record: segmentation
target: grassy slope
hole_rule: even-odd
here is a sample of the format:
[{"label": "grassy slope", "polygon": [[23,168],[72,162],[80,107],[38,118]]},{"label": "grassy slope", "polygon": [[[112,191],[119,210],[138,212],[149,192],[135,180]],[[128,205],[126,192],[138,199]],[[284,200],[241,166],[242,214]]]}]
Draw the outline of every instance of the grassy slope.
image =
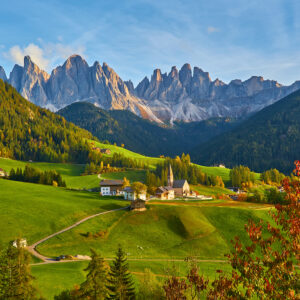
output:
[{"label": "grassy slope", "polygon": [[41,238],[68,226],[88,215],[126,205],[129,205],[126,202],[109,198],[99,198],[99,193],[94,193],[74,191],[67,190],[63,188],[57,188],[50,186],[18,182],[8,180],[0,179],[0,189],[1,193],[0,202],[0,228],[5,228],[0,235],[0,247],[17,237],[25,237],[31,243]]},{"label": "grassy slope", "polygon": [[[79,284],[85,280],[85,274],[84,270],[88,264],[88,262],[72,262],[70,263],[51,264],[43,265],[38,265],[32,266],[32,272],[36,279],[36,285],[38,289],[46,299],[51,299],[65,289],[70,289]],[[137,261],[129,261],[129,268],[132,274],[136,287],[138,287],[138,281],[143,275],[146,268],[151,270],[157,277],[161,281],[165,280],[166,275],[171,274],[170,270],[175,269],[175,274],[178,276],[185,276],[187,272],[187,262],[169,261],[151,262],[151,264]],[[217,268],[226,272],[230,272],[230,266],[226,264],[202,262],[197,264],[200,269],[200,273],[214,281]]]},{"label": "grassy slope", "polygon": [[[99,179],[97,175],[80,176],[84,171],[85,165],[77,164],[50,163],[46,163],[32,162],[32,163],[13,160],[10,159],[0,158],[0,168],[3,168],[7,173],[13,168],[25,168],[26,165],[30,165],[41,170],[54,170],[58,171],[66,182],[68,188],[81,189],[88,189],[92,188],[99,187]],[[146,172],[143,170],[132,170],[123,172],[102,174],[101,178],[108,179],[122,179],[125,177],[131,181],[145,181],[146,177],[145,176]]]},{"label": "grassy slope", "polygon": [[191,189],[196,191],[200,193],[198,194],[210,196],[212,195],[225,194],[234,194],[233,192],[228,189],[219,187],[213,187],[202,185],[191,185]]},{"label": "grassy slope", "polygon": [[[224,259],[223,255],[230,250],[230,241],[235,234],[245,240],[244,225],[249,219],[268,218],[265,210],[254,210],[248,207],[234,208],[222,206],[216,201],[215,205],[201,205],[201,204],[186,206],[151,205],[146,212],[117,212],[96,218],[77,227],[40,245],[38,249],[42,254],[53,256],[61,254],[88,254],[91,247],[100,250],[105,257],[111,257],[120,242],[130,257],[165,258],[176,257],[183,258],[189,255],[196,255],[204,259]],[[106,238],[90,239],[84,236],[87,232],[95,233],[101,230],[109,230]]]},{"label": "grassy slope", "polygon": [[[124,148],[117,146],[105,144],[97,142],[95,142],[95,146],[102,148],[106,148],[111,149],[112,153],[111,155],[116,152],[117,153],[121,153],[124,155],[134,159],[141,160],[145,162],[150,164],[150,167],[154,168],[156,164],[163,162],[163,158],[148,157],[128,150]],[[211,167],[202,166],[198,165],[202,170],[204,172],[208,174],[209,175],[221,176],[224,182],[228,183],[230,179],[229,177],[230,169],[227,168]]]},{"label": "grassy slope", "polygon": [[163,159],[162,158],[150,157],[139,154],[126,149],[121,147],[107,144],[105,144],[98,142],[94,142],[96,147],[104,148],[109,149],[111,150],[112,154],[109,155],[111,155],[114,153],[120,153],[127,157],[138,160],[143,161],[146,163],[148,163],[150,167],[154,168],[156,164],[157,164],[163,161]]},{"label": "grassy slope", "polygon": [[[84,270],[89,262],[71,262],[69,263],[65,263],[41,265],[32,266],[32,272],[36,279],[36,285],[38,289],[46,299],[51,299],[65,289],[70,289],[79,284],[85,280],[85,274]],[[138,281],[143,275],[146,268],[151,270],[157,277],[161,281],[165,280],[166,275],[171,274],[169,271],[175,269],[176,276],[185,276],[187,272],[187,262],[169,261],[151,262],[151,264],[137,261],[129,261],[129,268],[132,273],[135,284],[138,288]],[[212,280],[215,279],[215,272],[217,269],[221,269],[226,272],[230,272],[230,266],[227,264],[200,262],[199,265],[201,274],[208,277]]]}]

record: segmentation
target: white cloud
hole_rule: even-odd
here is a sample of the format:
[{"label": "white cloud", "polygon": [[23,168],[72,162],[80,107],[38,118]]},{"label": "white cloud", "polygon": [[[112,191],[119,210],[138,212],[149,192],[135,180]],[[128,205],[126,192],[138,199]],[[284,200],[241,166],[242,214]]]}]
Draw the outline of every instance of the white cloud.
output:
[{"label": "white cloud", "polygon": [[207,32],[210,33],[214,33],[219,31],[219,29],[215,27],[211,26],[210,25],[207,29]]},{"label": "white cloud", "polygon": [[22,49],[21,47],[17,45],[10,48],[8,52],[4,54],[6,57],[15,63],[22,65],[23,65],[24,56],[25,56],[29,55],[33,61],[43,69],[45,69],[48,67],[49,61],[50,60],[45,57],[44,56],[44,50],[38,46],[32,43],[26,47]]},{"label": "white cloud", "polygon": [[24,60],[24,56],[29,55],[34,63],[35,63],[42,69],[47,70],[53,67],[62,60],[67,58],[71,55],[76,53],[77,54],[83,55],[85,50],[84,46],[79,46],[65,45],[61,43],[45,43],[40,38],[38,41],[40,45],[38,45],[31,43],[27,46],[22,48],[18,45],[11,47],[7,52],[3,53],[4,57],[16,64],[23,65]]}]

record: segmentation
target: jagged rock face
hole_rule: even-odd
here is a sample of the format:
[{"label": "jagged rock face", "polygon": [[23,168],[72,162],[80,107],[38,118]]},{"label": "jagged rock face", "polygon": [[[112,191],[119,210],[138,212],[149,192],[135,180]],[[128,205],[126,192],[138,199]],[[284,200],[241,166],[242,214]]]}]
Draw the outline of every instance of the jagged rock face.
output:
[{"label": "jagged rock face", "polygon": [[40,70],[38,66],[32,62],[29,56],[24,56],[24,67],[18,66],[20,65],[15,65],[11,73],[10,74],[9,83],[13,85],[24,97],[41,106],[45,106],[48,101],[45,90],[46,85],[48,78],[49,80],[49,75],[44,71]]},{"label": "jagged rock face", "polygon": [[7,81],[7,77],[4,69],[2,69],[4,68],[0,66],[0,79],[4,80],[2,81]]},{"label": "jagged rock face", "polygon": [[243,117],[248,114],[259,110],[273,103],[300,88],[300,81],[296,82],[290,86],[283,86],[275,81],[265,80],[261,77],[254,76],[244,82],[240,80],[234,80],[227,84],[217,79],[213,82],[208,73],[195,66],[193,72],[189,64],[185,64],[178,73],[176,67],[172,67],[170,74],[162,74],[159,69],[155,69],[150,81],[147,77],[136,87],[135,94],[141,98],[147,100],[149,106],[154,113],[164,121],[172,121],[176,120],[187,121],[197,121],[215,117]]},{"label": "jagged rock face", "polygon": [[189,64],[183,65],[179,72],[174,65],[169,74],[163,73],[159,69],[155,69],[150,81],[146,76],[135,88],[131,81],[124,81],[105,63],[101,66],[99,62],[95,62],[91,67],[80,55],[71,55],[63,65],[54,69],[50,75],[40,69],[37,65],[32,62],[29,56],[24,57],[24,67],[15,64],[8,80],[2,67],[0,67],[0,78],[8,81],[26,98],[36,104],[53,110],[57,110],[77,101],[88,101],[104,109],[127,109],[145,118],[158,122],[171,122],[175,120],[186,121],[198,121],[216,117],[241,117],[264,108],[300,88],[299,80],[290,86],[283,86],[275,81],[265,80],[261,77],[254,76],[245,81],[236,79],[227,84],[217,79],[212,81],[208,73],[197,67],[192,68]]},{"label": "jagged rock face", "polygon": [[50,109],[55,111],[77,101],[86,101],[94,103],[97,106],[106,109],[127,109],[145,118],[158,122],[160,121],[145,104],[145,101],[138,98],[134,95],[134,87],[132,82],[125,83],[121,79],[105,62],[102,67],[99,62],[95,62],[91,68],[83,58],[78,55],[71,55],[63,65],[56,68],[52,71],[51,76],[37,67],[27,55],[24,59],[24,67],[15,65],[10,75],[9,82],[26,98],[36,104]]}]

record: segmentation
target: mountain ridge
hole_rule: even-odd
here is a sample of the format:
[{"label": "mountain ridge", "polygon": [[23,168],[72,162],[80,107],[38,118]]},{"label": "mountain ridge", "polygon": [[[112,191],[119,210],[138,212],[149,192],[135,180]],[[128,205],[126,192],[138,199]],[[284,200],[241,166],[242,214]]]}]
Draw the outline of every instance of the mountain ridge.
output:
[{"label": "mountain ridge", "polygon": [[135,88],[131,80],[123,81],[115,71],[106,63],[101,64],[97,61],[91,66],[79,55],[74,54],[67,59],[62,66],[58,66],[49,74],[42,70],[33,62],[29,56],[24,56],[24,67],[15,65],[8,79],[3,68],[0,68],[0,78],[7,81],[15,87],[25,98],[38,105],[55,111],[75,102],[82,101],[88,101],[103,109],[110,110],[128,110],[146,119],[159,123],[172,123],[176,121],[190,122],[204,120],[217,117],[223,117],[240,118],[260,110],[300,88],[300,80],[289,86],[284,86],[273,80],[265,80],[260,76],[254,76],[244,81],[236,79],[227,84],[218,79],[212,80],[209,73],[196,66],[192,69],[190,64],[185,63],[179,71],[174,65],[168,73],[162,73],[160,69],[155,69],[149,81],[147,75]]},{"label": "mountain ridge", "polygon": [[240,164],[245,165],[258,172],[272,168],[276,168],[288,174],[292,173],[294,160],[299,160],[300,150],[300,89],[277,102],[265,108],[249,118],[237,126],[229,132],[217,136],[205,144],[195,147],[190,153],[194,162],[209,165],[222,162],[225,162],[228,167],[233,167]]},{"label": "mountain ridge", "polygon": [[159,124],[143,119],[129,111],[123,110],[112,110],[108,111],[95,107],[93,104],[85,102],[76,102],[58,111],[57,114],[61,115],[68,121],[76,125],[89,131],[100,140],[107,140],[111,143],[124,144],[126,148],[132,151],[151,156],[167,155],[168,156],[180,155],[184,152],[186,153],[201,142],[205,142],[214,136],[229,130],[237,125],[237,121],[233,120],[218,119],[187,123],[182,123],[175,122],[172,127]]}]

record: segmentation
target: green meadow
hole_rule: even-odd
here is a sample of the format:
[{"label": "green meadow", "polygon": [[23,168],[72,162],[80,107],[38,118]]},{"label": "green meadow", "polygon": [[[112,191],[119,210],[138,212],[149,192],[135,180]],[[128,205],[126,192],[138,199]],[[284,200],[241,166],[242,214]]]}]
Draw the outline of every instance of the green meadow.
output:
[{"label": "green meadow", "polygon": [[202,185],[191,185],[191,189],[198,192],[199,194],[209,196],[215,195],[213,196],[224,194],[229,195],[234,193],[228,189],[220,187],[214,187]]},{"label": "green meadow", "polygon": [[[80,261],[76,262],[57,263],[42,265],[36,265],[32,266],[32,272],[36,279],[36,286],[43,296],[47,299],[53,299],[54,296],[66,289],[70,289],[84,281],[86,273],[84,270],[87,266],[89,262]],[[149,269],[153,273],[154,273],[159,281],[164,281],[168,275],[185,276],[187,273],[188,266],[187,262],[181,261],[129,261],[129,268],[132,273],[132,276],[134,280],[136,289],[139,287],[139,280],[142,279],[145,269]],[[197,263],[201,274],[213,281],[216,277],[216,270],[220,269],[226,272],[230,272],[231,266],[225,263],[201,262]]]},{"label": "green meadow", "polygon": [[[73,229],[49,240],[38,246],[38,251],[44,255],[54,257],[63,254],[73,255],[80,254],[88,255],[90,248],[98,249],[106,257],[111,257],[119,243],[123,246],[129,258],[178,258],[183,259],[188,256],[195,256],[202,259],[223,259],[225,253],[229,252],[231,248],[230,240],[235,236],[239,236],[244,241],[248,240],[243,226],[250,219],[257,221],[261,218],[268,218],[267,210],[255,209],[248,207],[233,207],[221,206],[220,200],[215,203],[196,204],[182,205],[163,205],[149,204],[147,210],[143,212],[120,211],[97,217],[84,223]],[[89,232],[94,234],[102,230],[105,236],[96,238],[88,237]]]},{"label": "green meadow", "polygon": [[82,191],[74,191],[50,186],[12,181],[10,180],[0,179],[0,189],[1,193],[0,202],[0,228],[5,228],[0,235],[0,247],[5,245],[10,241],[19,237],[23,237],[27,239],[30,244],[48,235],[66,227],[89,215],[108,210],[129,205],[125,201],[113,199],[108,197],[99,197],[99,193],[94,193]]}]

